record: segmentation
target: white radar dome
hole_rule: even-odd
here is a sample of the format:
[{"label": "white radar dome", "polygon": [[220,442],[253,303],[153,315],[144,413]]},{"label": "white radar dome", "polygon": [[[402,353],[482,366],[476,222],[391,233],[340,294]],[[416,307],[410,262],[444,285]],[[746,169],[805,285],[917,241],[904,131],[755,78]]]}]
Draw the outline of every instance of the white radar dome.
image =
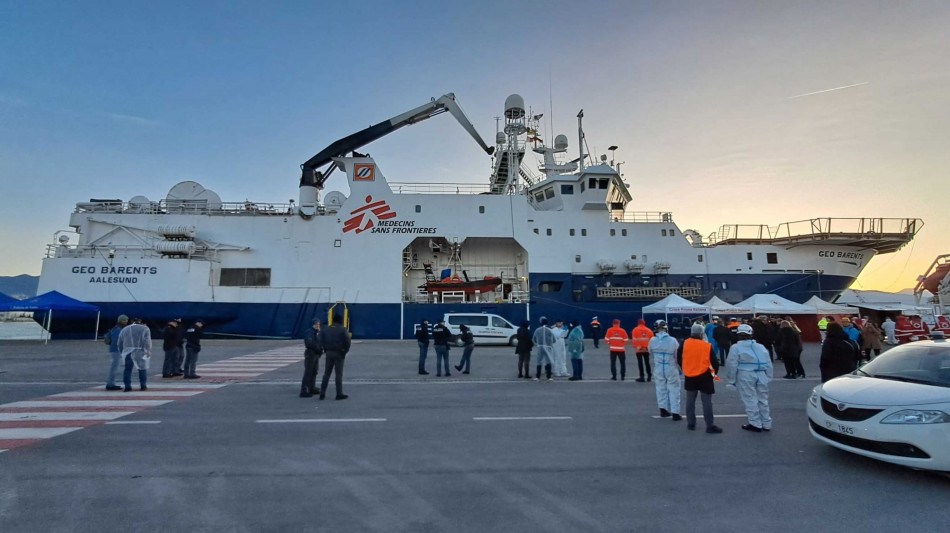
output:
[{"label": "white radar dome", "polygon": [[324,196],[324,204],[329,211],[338,211],[347,199],[347,196],[343,193],[339,191],[331,191]]},{"label": "white radar dome", "polygon": [[203,205],[210,209],[221,209],[221,198],[214,192],[193,181],[184,181],[173,186],[166,197],[166,203],[170,205],[187,205],[196,206]]},{"label": "white radar dome", "polygon": [[556,136],[554,141],[555,149],[564,149],[568,148],[568,138],[565,134],[560,134]]},{"label": "white radar dome", "polygon": [[512,94],[506,98],[505,105],[505,119],[517,119],[524,118],[525,114],[525,107],[524,100],[519,94]]},{"label": "white radar dome", "polygon": [[496,133],[496,144],[502,144],[505,142],[506,138],[505,133],[500,131]]}]

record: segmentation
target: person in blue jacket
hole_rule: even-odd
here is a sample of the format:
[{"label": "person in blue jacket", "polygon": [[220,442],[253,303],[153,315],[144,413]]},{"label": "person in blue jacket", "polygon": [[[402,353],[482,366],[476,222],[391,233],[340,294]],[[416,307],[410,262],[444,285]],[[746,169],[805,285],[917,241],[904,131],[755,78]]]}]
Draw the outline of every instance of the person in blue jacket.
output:
[{"label": "person in blue jacket", "polygon": [[706,341],[711,344],[714,351],[713,353],[719,355],[719,348],[714,336],[714,331],[716,328],[719,321],[719,316],[713,316],[711,322],[705,325],[704,334],[705,332]]}]

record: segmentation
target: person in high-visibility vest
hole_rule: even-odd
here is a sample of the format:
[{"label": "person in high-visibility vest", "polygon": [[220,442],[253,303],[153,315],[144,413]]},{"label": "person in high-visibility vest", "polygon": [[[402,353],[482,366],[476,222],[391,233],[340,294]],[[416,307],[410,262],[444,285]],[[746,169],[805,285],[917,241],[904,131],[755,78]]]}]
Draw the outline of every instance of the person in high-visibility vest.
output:
[{"label": "person in high-visibility vest", "polygon": [[664,418],[672,416],[673,421],[681,421],[680,408],[681,395],[680,384],[680,369],[676,359],[676,353],[680,343],[669,335],[667,323],[659,319],[655,324],[656,334],[649,342],[649,351],[653,361],[653,373],[660,416]]},{"label": "person in high-visibility vest", "polygon": [[703,334],[703,326],[697,323],[691,327],[691,336],[677,349],[677,360],[685,376],[684,387],[687,392],[686,403],[687,430],[695,430],[696,424],[695,403],[697,395],[701,394],[704,421],[707,433],[715,434],[722,433],[722,429],[714,424],[714,420],[712,404],[712,396],[715,392],[714,381],[714,374],[719,368],[719,362],[712,344],[702,340]]},{"label": "person in high-visibility vest", "polygon": [[820,319],[818,323],[818,327],[820,334],[821,338],[821,342],[824,342],[825,338],[826,338],[827,326],[829,322],[829,317],[823,316],[821,320]]},{"label": "person in high-visibility vest", "polygon": [[[631,331],[631,343],[633,346],[636,354],[639,373],[639,378],[635,380],[638,382],[652,381],[652,369],[650,364],[649,347],[649,342],[654,336],[652,330],[645,325],[645,320],[640,319],[637,327]],[[646,381],[644,378],[644,368],[645,366],[647,376]]]},{"label": "person in high-visibility vest", "polygon": [[599,321],[597,316],[592,318],[590,325],[590,329],[593,341],[594,348],[599,348],[599,341],[602,337],[602,327]]},{"label": "person in high-visibility vest", "polygon": [[610,360],[612,380],[617,380],[616,361],[620,359],[620,372],[621,380],[625,379],[626,368],[625,357],[625,347],[629,340],[627,333],[621,326],[621,322],[618,318],[613,321],[613,327],[609,328],[606,333],[605,340],[609,347],[610,353]]}]

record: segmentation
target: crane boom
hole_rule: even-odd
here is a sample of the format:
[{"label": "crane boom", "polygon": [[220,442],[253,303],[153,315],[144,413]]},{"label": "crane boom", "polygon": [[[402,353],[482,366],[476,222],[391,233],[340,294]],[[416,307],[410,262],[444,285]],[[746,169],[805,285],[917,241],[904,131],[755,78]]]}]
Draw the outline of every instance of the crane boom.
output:
[{"label": "crane boom", "polygon": [[419,122],[448,111],[475,140],[486,153],[491,155],[495,147],[489,147],[477,132],[457,103],[453,93],[448,93],[425,104],[336,141],[301,165],[302,172],[300,186],[312,186],[321,190],[328,174],[321,173],[318,169],[331,162],[333,157],[341,157],[401,128]]}]

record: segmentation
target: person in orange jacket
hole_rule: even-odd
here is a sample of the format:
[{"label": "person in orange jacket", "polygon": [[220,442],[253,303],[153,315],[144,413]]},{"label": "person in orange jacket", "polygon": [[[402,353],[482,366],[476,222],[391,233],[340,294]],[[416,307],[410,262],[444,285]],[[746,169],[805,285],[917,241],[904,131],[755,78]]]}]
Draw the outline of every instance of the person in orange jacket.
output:
[{"label": "person in orange jacket", "polygon": [[612,380],[617,380],[616,363],[618,358],[620,361],[620,370],[621,380],[625,380],[626,367],[625,358],[625,346],[628,342],[629,338],[625,330],[620,326],[621,322],[619,319],[613,319],[613,327],[609,328],[606,333],[605,340],[609,347],[610,353],[610,362],[611,366]]},{"label": "person in orange jacket", "polygon": [[[639,378],[635,380],[638,382],[652,381],[652,369],[650,363],[649,346],[649,342],[654,336],[652,331],[646,324],[644,319],[640,319],[638,325],[631,332],[631,342],[634,348],[636,354],[639,373]],[[647,377],[646,380],[644,378],[644,367],[645,365]]]},{"label": "person in orange jacket", "polygon": [[597,316],[594,316],[590,323],[590,328],[591,334],[593,341],[594,348],[599,348],[599,341],[601,338],[601,332],[602,328]]}]

